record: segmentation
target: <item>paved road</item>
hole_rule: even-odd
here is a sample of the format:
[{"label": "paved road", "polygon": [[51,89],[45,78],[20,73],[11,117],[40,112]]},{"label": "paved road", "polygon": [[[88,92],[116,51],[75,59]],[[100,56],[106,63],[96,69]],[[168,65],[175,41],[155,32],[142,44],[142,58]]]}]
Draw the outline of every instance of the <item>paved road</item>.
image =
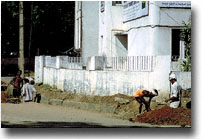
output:
[{"label": "paved road", "polygon": [[124,120],[113,118],[113,115],[111,114],[102,113],[89,111],[60,106],[49,105],[45,104],[41,104],[30,102],[26,102],[28,103],[14,104],[8,104],[2,103],[1,106],[2,121],[1,126],[4,127],[136,127],[137,125],[126,120]]}]

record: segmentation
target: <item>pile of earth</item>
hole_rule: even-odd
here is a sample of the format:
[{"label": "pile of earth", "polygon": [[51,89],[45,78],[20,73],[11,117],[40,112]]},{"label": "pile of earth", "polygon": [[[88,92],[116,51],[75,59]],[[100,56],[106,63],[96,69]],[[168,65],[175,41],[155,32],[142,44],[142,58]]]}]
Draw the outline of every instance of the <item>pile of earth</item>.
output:
[{"label": "pile of earth", "polygon": [[191,111],[190,109],[180,108],[171,108],[167,106],[165,106],[159,109],[153,110],[149,112],[146,112],[142,114],[137,116],[133,119],[131,119],[135,122],[147,123],[155,125],[183,125],[181,126],[190,125],[191,127]]},{"label": "pile of earth", "polygon": [[183,88],[181,93],[183,94],[182,95],[182,98],[191,98],[191,88],[189,88],[185,90]]},{"label": "pile of earth", "polygon": [[75,93],[69,92],[64,92],[64,91],[53,88],[47,85],[40,85],[42,86],[35,85],[36,90],[43,96],[49,99],[53,99],[68,100],[83,102],[99,104],[103,104],[114,105],[112,104],[118,105],[117,100],[116,102],[115,97],[123,98],[129,100],[129,101],[133,99],[131,98],[133,97],[122,94],[119,93],[115,95],[111,96],[103,96],[91,95],[93,96],[87,95],[80,95]]},{"label": "pile of earth", "polygon": [[[139,103],[136,101],[130,96],[118,93],[114,95],[110,96],[103,96],[91,95],[93,96],[85,95],[80,95],[75,93],[67,92],[53,88],[48,85],[39,85],[41,86],[35,85],[36,88],[39,93],[46,98],[51,99],[69,100],[72,101],[90,103],[97,104],[101,104],[114,107],[114,113],[116,116],[117,117],[123,119],[127,119],[135,117],[139,112]],[[159,105],[161,104],[154,101],[152,101],[150,107],[151,105],[151,109],[161,108],[161,107],[165,105]],[[143,111],[145,109],[144,106],[142,107]]]}]

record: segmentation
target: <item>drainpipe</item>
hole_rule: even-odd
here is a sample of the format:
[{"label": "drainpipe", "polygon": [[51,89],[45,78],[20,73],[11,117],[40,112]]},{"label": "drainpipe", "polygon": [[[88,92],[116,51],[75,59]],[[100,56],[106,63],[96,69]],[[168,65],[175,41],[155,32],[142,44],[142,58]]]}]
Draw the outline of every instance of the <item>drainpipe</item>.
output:
[{"label": "drainpipe", "polygon": [[75,32],[73,33],[75,33],[74,37],[75,35],[74,41],[75,45],[75,49],[80,49],[81,51],[82,43],[82,2],[80,1],[76,1],[75,4]]},{"label": "drainpipe", "polygon": [[157,31],[156,26],[157,25],[161,24],[160,23],[160,7],[156,5],[158,5],[158,2],[154,1],[150,1],[149,4],[149,19],[150,23],[149,23],[151,26],[150,35],[151,33],[150,38],[150,53],[151,51],[150,55],[154,55],[154,56],[156,55],[156,51],[155,46],[156,46],[156,42],[158,42],[157,38],[158,40],[157,36],[156,38],[158,32],[155,31]]}]

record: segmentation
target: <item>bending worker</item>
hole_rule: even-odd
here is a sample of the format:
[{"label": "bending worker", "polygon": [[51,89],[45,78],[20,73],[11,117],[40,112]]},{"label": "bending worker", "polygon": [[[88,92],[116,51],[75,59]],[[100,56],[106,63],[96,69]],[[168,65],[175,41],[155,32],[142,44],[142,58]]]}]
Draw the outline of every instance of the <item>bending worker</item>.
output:
[{"label": "bending worker", "polygon": [[170,98],[166,99],[165,102],[171,101],[170,102],[170,107],[173,108],[178,108],[180,105],[180,98],[181,98],[180,96],[181,86],[178,84],[175,74],[172,73],[169,77],[169,79],[171,83],[171,91]]},{"label": "bending worker", "polygon": [[[144,104],[147,111],[147,112],[151,110],[150,107],[150,103],[152,98],[156,96],[158,96],[158,91],[155,89],[154,89],[151,91],[141,89],[139,90],[136,92],[135,92],[133,96],[140,105],[139,109],[139,113],[141,113],[142,109],[142,105]],[[149,98],[148,102],[143,98],[145,97],[149,97]]]}]

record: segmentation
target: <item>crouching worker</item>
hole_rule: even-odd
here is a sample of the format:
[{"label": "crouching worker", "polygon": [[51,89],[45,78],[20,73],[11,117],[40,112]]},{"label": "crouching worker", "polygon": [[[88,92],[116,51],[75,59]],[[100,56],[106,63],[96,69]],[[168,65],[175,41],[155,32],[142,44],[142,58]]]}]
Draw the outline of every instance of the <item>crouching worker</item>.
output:
[{"label": "crouching worker", "polygon": [[[133,96],[140,105],[139,110],[139,114],[141,114],[142,109],[142,105],[144,104],[147,111],[147,112],[151,110],[150,107],[151,99],[156,96],[158,96],[158,91],[155,89],[154,89],[151,91],[141,89],[139,90],[136,92],[135,92]],[[145,97],[149,97],[149,100],[147,101],[143,98]]]},{"label": "crouching worker", "polygon": [[36,92],[36,90],[33,86],[33,85],[30,84],[28,79],[25,78],[24,80],[25,84],[24,83],[23,88],[22,92],[23,90],[22,94],[24,98],[24,102],[28,102],[33,100],[33,92]]},{"label": "crouching worker", "polygon": [[34,97],[34,102],[40,103],[41,97],[42,96],[38,93],[37,92],[35,88],[34,89],[34,84],[35,84],[34,80],[31,80],[30,83],[32,86],[34,91],[35,90],[33,95]]}]

